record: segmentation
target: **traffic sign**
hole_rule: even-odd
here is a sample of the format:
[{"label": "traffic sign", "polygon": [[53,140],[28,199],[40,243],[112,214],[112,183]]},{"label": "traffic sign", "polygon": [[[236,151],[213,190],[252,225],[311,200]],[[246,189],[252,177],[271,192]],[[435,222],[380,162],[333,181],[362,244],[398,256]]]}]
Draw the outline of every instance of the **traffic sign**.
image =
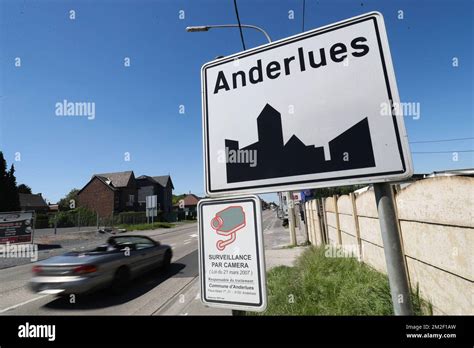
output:
[{"label": "traffic sign", "polygon": [[308,189],[312,188],[399,180],[411,176],[413,172],[410,154],[383,17],[379,12],[372,12],[207,63],[202,67],[203,129],[205,165],[205,187],[208,195],[215,196],[231,193],[259,193]]},{"label": "traffic sign", "polygon": [[265,310],[267,302],[266,287],[266,279],[261,216],[261,203],[259,198],[255,196],[248,196],[225,199],[201,199],[198,204],[199,243],[199,263],[201,287],[201,301],[208,306],[241,310],[260,311]]},{"label": "traffic sign", "polygon": [[157,195],[148,195],[150,196],[146,196],[146,216],[149,217],[153,217],[157,216]]}]

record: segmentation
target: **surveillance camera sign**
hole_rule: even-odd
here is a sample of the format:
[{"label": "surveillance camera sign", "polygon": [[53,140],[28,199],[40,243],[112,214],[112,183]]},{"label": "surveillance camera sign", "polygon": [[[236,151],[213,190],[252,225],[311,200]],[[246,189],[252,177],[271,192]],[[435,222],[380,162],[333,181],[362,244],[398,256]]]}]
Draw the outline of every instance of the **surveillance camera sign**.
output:
[{"label": "surveillance camera sign", "polygon": [[210,196],[230,193],[258,193],[284,191],[299,191],[310,188],[400,180],[413,174],[411,159],[383,17],[380,13],[372,12],[207,63],[202,69],[203,123],[206,191]]},{"label": "surveillance camera sign", "polygon": [[213,307],[227,308],[244,310],[263,311],[266,307],[266,282],[262,232],[261,225],[261,203],[259,198],[254,196],[236,197],[226,199],[203,199],[198,204],[199,242],[199,255],[201,290],[201,299],[204,304]]}]

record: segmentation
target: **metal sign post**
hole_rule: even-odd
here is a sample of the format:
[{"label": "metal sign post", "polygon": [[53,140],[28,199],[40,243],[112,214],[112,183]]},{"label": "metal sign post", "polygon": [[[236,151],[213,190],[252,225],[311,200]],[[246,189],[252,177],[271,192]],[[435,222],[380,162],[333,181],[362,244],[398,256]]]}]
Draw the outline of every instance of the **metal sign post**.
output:
[{"label": "metal sign post", "polygon": [[154,223],[154,217],[157,216],[157,195],[149,195],[151,196],[146,196],[146,207],[147,225],[149,222],[151,216],[152,226]]},{"label": "metal sign post", "polygon": [[[374,184],[395,314],[412,314],[410,292],[392,193],[389,182],[407,179],[413,175],[412,160],[399,97],[383,16],[378,12],[371,12],[209,62],[201,68],[203,120],[203,144],[206,194],[213,198],[229,194],[254,194],[299,191],[306,189],[356,184]],[[291,244],[296,244],[293,198],[287,192],[286,197]]]},{"label": "metal sign post", "polygon": [[390,183],[376,183],[374,188],[383,244],[391,293],[392,301],[395,315],[413,315],[413,310],[410,295],[410,288],[407,275],[405,261],[402,249],[400,235],[395,208],[393,192]]}]

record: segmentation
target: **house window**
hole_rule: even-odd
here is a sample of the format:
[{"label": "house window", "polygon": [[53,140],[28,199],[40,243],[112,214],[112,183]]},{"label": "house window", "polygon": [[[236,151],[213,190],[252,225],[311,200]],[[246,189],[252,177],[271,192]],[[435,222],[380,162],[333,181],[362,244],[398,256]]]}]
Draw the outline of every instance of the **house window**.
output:
[{"label": "house window", "polygon": [[134,204],[134,195],[129,195],[129,199],[127,203],[127,206],[133,206]]}]

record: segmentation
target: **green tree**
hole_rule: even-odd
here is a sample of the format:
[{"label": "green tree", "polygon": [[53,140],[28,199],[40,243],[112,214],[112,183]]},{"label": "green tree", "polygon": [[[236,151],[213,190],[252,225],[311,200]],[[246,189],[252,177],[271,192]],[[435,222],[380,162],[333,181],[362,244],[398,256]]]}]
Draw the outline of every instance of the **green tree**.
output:
[{"label": "green tree", "polygon": [[7,187],[8,179],[7,164],[2,152],[0,150],[0,211],[8,211],[8,198]]},{"label": "green tree", "polygon": [[312,190],[314,199],[315,198],[317,198],[330,197],[334,195],[346,195],[356,190],[365,186],[366,185],[351,185],[349,186],[345,186],[333,187],[316,189]]},{"label": "green tree", "polygon": [[[59,210],[63,211],[67,211],[73,209],[78,206],[77,205],[77,195],[79,191],[78,189],[74,188],[63,198],[58,202],[59,208]],[[71,200],[74,200],[74,206],[71,206]]]},{"label": "green tree", "polygon": [[172,197],[172,203],[173,205],[179,203],[179,201],[185,197],[186,197],[186,194],[176,195],[173,194]]},{"label": "green tree", "polygon": [[12,164],[7,176],[7,194],[8,200],[7,204],[10,205],[8,209],[12,211],[16,211],[21,209],[20,204],[19,196],[15,174],[14,176],[15,170],[14,165]]},{"label": "green tree", "polygon": [[31,194],[32,194],[32,190],[31,189],[28,185],[24,184],[20,184],[18,187],[18,193]]}]

